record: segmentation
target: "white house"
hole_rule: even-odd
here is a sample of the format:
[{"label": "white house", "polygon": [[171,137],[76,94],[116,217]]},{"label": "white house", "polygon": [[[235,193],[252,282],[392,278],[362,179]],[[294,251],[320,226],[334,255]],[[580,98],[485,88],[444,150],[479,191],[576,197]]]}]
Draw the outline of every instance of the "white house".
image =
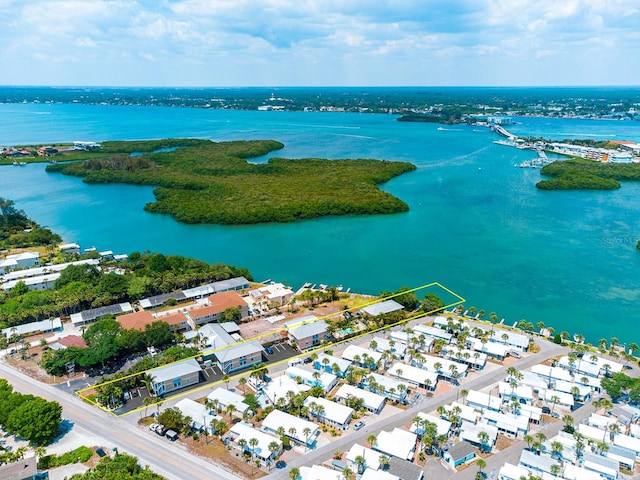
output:
[{"label": "white house", "polygon": [[444,340],[448,344],[452,342],[453,335],[442,329],[437,327],[426,325],[416,325],[413,329],[415,334],[422,334],[427,337],[431,337],[435,339],[440,339]]},{"label": "white house", "polygon": [[207,408],[202,404],[187,398],[185,398],[176,403],[175,408],[178,408],[184,416],[190,417],[192,421],[190,425],[196,431],[201,432],[206,429],[209,434],[214,434],[215,430],[211,425],[212,420],[222,420],[222,417],[215,415],[211,415]]},{"label": "white house", "polygon": [[365,368],[370,368],[375,369],[380,360],[381,362],[382,354],[376,351],[360,347],[356,345],[349,345],[342,354],[342,358],[357,364],[359,366]]},{"label": "white house", "polygon": [[416,449],[417,435],[408,431],[396,427],[392,432],[382,431],[377,435],[376,441],[373,446],[374,449],[387,455],[396,457],[407,460],[412,459]]},{"label": "white house", "polygon": [[398,362],[393,365],[387,371],[388,375],[412,385],[422,388],[427,388],[432,391],[436,389],[439,377],[438,373],[425,370],[424,369]]},{"label": "white house", "polygon": [[300,380],[304,383],[312,387],[317,386],[321,388],[326,392],[330,391],[337,383],[337,376],[332,373],[329,373],[325,371],[319,371],[304,367],[305,366],[291,366],[286,369],[286,374],[293,379]]},{"label": "white house", "polygon": [[402,310],[405,308],[393,299],[380,302],[367,306],[361,309],[361,312],[370,316],[374,317]]},{"label": "white house", "polygon": [[315,369],[319,370],[323,370],[329,373],[333,373],[342,378],[346,377],[348,370],[352,363],[350,360],[326,354],[327,353],[320,353],[313,364]]},{"label": "white house", "polygon": [[[309,448],[314,448],[319,433],[318,426],[314,423],[281,411],[276,409],[270,412],[263,421],[262,428],[267,432],[271,432],[275,434],[280,427],[283,427],[285,431],[285,436],[296,442]],[[308,433],[304,433],[308,428]]]},{"label": "white house", "polygon": [[[420,418],[423,421],[427,421],[435,425],[437,430],[437,436],[444,435],[447,437],[449,437],[451,431],[452,423],[449,421],[424,412],[418,412],[416,416]],[[422,424],[417,424],[413,422],[410,428],[410,432],[415,433],[421,435],[425,433],[425,429]]]},{"label": "white house", "polygon": [[500,398],[478,391],[469,389],[466,399],[466,404],[471,407],[484,411],[489,410],[499,411],[502,405],[502,402]]},{"label": "white house", "polygon": [[588,438],[594,440],[598,442],[602,442],[606,440],[609,436],[609,432],[593,426],[587,425],[583,423],[579,424],[577,429],[579,433]]},{"label": "white house", "polygon": [[[278,457],[282,451],[282,443],[279,438],[268,434],[262,431],[256,429],[250,424],[243,422],[239,422],[232,425],[229,430],[226,439],[233,442],[235,447],[245,452],[252,453],[254,457],[260,460],[263,465],[271,465]],[[256,439],[258,442],[254,449],[249,443],[251,439]],[[275,442],[278,448],[277,450],[273,451],[268,447]],[[244,447],[239,445],[241,439],[246,442]]]},{"label": "white house", "polygon": [[389,399],[401,402],[405,402],[407,397],[408,392],[407,385],[397,378],[393,378],[375,373],[370,373],[363,377],[361,381],[360,386],[378,394],[383,395]]},{"label": "white house", "polygon": [[508,463],[505,463],[500,469],[498,473],[498,480],[519,480],[524,477],[525,478],[529,478],[529,471],[522,467]]},{"label": "white house", "polygon": [[[477,423],[475,424],[466,422],[462,422],[460,432],[460,439],[465,440],[474,445],[484,448],[491,451],[497,440],[498,428],[492,425],[484,423]],[[482,444],[478,435],[485,431],[489,438],[486,443]]]},{"label": "white house", "polygon": [[355,442],[347,453],[346,457],[347,465],[352,471],[356,472],[358,465],[355,460],[359,456],[363,457],[365,461],[363,466],[365,470],[368,469],[378,470],[380,467],[380,453],[362,445],[356,443]]},{"label": "white house", "polygon": [[[353,417],[354,410],[347,406],[323,398],[310,396],[306,398],[304,405],[309,409],[309,413],[319,421],[333,427],[343,430],[347,430],[350,422]],[[315,409],[314,404],[323,408],[319,409]]]},{"label": "white house", "polygon": [[516,385],[512,386],[510,383],[504,382],[499,382],[498,384],[499,394],[503,401],[508,401],[514,398],[518,400],[521,403],[531,405],[534,399],[533,390],[530,386],[522,385]]},{"label": "white house", "polygon": [[234,414],[240,417],[242,417],[245,412],[249,411],[249,405],[243,402],[244,397],[232,391],[220,387],[216,387],[207,397],[210,401],[217,401],[218,409],[223,410],[229,405],[233,405],[235,408]]},{"label": "white house", "polygon": [[266,404],[270,404],[277,405],[279,399],[283,399],[288,402],[287,393],[290,391],[296,394],[310,390],[311,386],[304,384],[298,384],[295,380],[284,374],[271,380],[267,385],[263,387],[263,393],[267,399]]},{"label": "white house", "polygon": [[362,399],[364,408],[374,413],[379,414],[385,406],[385,397],[353,386],[348,384],[342,384],[335,395],[337,399],[344,402],[350,398],[358,398]]}]

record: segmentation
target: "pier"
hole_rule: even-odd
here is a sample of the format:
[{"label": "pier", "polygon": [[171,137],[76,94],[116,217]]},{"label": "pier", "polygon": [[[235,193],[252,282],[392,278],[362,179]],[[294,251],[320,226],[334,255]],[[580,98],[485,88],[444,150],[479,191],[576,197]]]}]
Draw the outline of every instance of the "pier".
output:
[{"label": "pier", "polygon": [[536,149],[537,154],[537,158],[531,160],[525,161],[519,164],[513,165],[520,168],[541,168],[548,164],[553,162],[547,157],[545,150],[540,149]]}]

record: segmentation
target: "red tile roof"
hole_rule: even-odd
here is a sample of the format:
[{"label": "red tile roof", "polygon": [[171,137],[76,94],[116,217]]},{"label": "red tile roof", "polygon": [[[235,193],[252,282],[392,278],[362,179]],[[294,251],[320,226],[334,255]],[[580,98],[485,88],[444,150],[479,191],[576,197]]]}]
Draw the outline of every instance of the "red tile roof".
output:
[{"label": "red tile roof", "polygon": [[144,331],[147,324],[150,324],[156,320],[150,312],[143,310],[127,314],[118,317],[117,320],[121,323],[122,328],[127,329],[134,329]]},{"label": "red tile roof", "polygon": [[57,343],[66,347],[75,346],[73,347],[87,348],[87,344],[82,337],[75,335],[70,335],[59,339]]}]

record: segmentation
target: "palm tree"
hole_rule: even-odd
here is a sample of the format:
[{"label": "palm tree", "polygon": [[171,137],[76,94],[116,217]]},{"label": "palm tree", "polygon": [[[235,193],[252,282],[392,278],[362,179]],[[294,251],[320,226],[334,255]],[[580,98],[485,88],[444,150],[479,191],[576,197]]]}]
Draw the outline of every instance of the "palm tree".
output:
[{"label": "palm tree", "polygon": [[343,476],[345,480],[350,480],[351,476],[353,475],[353,471],[348,467],[344,467],[341,473],[342,473]]},{"label": "palm tree", "polygon": [[523,439],[527,444],[528,449],[531,450],[531,447],[534,441],[534,437],[533,436],[529,434],[525,434],[523,437]]},{"label": "palm tree", "polygon": [[551,443],[552,455],[553,456],[557,456],[555,457],[560,458],[564,448],[562,443],[558,441],[554,441]]},{"label": "palm tree", "polygon": [[253,462],[255,459],[255,447],[257,447],[259,443],[258,439],[254,438],[251,438],[248,443],[251,448],[252,463],[251,476],[253,476]]},{"label": "palm tree", "polygon": [[372,434],[371,434],[367,437],[367,441],[372,448],[373,448],[377,441],[377,439],[376,435]]},{"label": "palm tree", "polygon": [[235,405],[230,403],[225,408],[225,412],[228,414],[230,423],[232,422],[232,415],[235,410],[236,410],[236,406]]},{"label": "palm tree", "polygon": [[305,427],[303,430],[303,434],[305,435],[305,450],[306,452],[308,441],[308,437],[311,432],[311,430],[309,427]]},{"label": "palm tree", "polygon": [[561,473],[562,469],[562,468],[559,464],[555,463],[550,466],[550,471],[553,476],[556,477]]},{"label": "palm tree", "polygon": [[550,400],[553,406],[552,407],[551,413],[553,414],[555,408],[558,403],[559,403],[560,399],[557,395],[553,395]]},{"label": "palm tree", "polygon": [[[278,443],[275,441],[273,441],[269,443],[268,448],[272,455],[279,451],[280,447]],[[272,463],[274,462],[270,462],[270,466]],[[275,456],[274,459],[275,461]]]},{"label": "palm tree", "polygon": [[288,430],[289,435],[292,439],[296,440],[298,438],[296,437],[297,429],[294,427],[290,427]]},{"label": "palm tree", "polygon": [[239,386],[242,388],[243,394],[247,395],[246,394],[246,388],[247,380],[245,377],[241,377],[238,382]]},{"label": "palm tree", "polygon": [[480,457],[480,458],[477,459],[475,463],[478,466],[479,472],[483,472],[482,471],[486,466],[487,465],[486,460]]},{"label": "palm tree", "polygon": [[363,473],[364,469],[363,467],[366,461],[365,460],[364,456],[360,455],[357,455],[354,460],[357,466],[357,474],[359,475]]},{"label": "palm tree", "polygon": [[229,385],[230,379],[229,375],[227,375],[225,374],[222,379],[222,381],[226,384],[226,388],[227,390],[229,389]]},{"label": "palm tree", "polygon": [[298,468],[296,467],[292,467],[289,472],[289,478],[292,480],[297,480],[300,476],[300,472]]},{"label": "palm tree", "polygon": [[383,471],[388,469],[390,461],[389,457],[388,457],[385,455],[380,455],[379,458],[379,463]]},{"label": "palm tree", "polygon": [[490,451],[490,449],[488,443],[490,439],[490,437],[488,433],[484,431],[480,431],[477,435],[477,438],[480,444],[480,450],[483,451]]}]

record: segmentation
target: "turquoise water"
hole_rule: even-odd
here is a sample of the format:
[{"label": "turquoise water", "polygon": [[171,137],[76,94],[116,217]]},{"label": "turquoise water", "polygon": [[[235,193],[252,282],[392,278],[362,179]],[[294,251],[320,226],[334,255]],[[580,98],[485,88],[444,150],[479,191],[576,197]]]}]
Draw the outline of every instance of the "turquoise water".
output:
[{"label": "turquoise water", "polygon": [[[493,144],[497,137],[484,128],[461,126],[440,128],[436,125],[395,122],[394,116],[361,114],[218,111],[173,108],[19,104],[0,106],[0,145],[179,136],[210,138],[214,140],[273,138],[287,145],[275,155],[287,157],[370,158],[412,161],[419,169],[391,181],[382,187],[410,204],[410,212],[391,216],[325,218],[293,224],[230,227],[178,224],[167,216],[147,214],[141,208],[154,197],[150,188],[118,185],[87,186],[77,179],[44,172],[44,165],[0,168],[0,195],[14,199],[31,217],[61,233],[65,240],[121,252],[149,250],[197,257],[210,262],[223,262],[248,267],[257,280],[269,278],[297,287],[306,282],[333,284],[369,293],[438,281],[467,299],[466,306],[495,312],[509,324],[522,319],[554,325],[556,329],[584,333],[590,341],[613,336],[640,343],[636,327],[640,291],[640,253],[634,248],[640,235],[640,184],[628,183],[616,192],[539,192],[534,186],[541,176],[538,170],[514,168],[514,164],[533,158],[533,153]],[[640,141],[640,123],[526,118],[510,129],[517,133],[560,138],[590,135]]]}]

